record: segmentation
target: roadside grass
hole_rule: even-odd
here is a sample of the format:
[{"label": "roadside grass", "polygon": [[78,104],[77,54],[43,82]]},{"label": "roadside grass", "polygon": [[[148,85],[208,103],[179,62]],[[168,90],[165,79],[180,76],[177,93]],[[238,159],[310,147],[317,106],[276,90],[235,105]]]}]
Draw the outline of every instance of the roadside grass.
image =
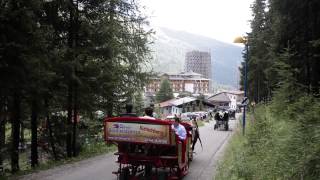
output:
[{"label": "roadside grass", "polygon": [[[281,177],[280,179],[288,179],[285,176],[286,172],[286,168],[280,168],[277,166],[285,166],[286,158],[283,153],[286,153],[288,149],[285,149],[286,145],[290,140],[291,129],[295,129],[291,123],[283,121],[279,121],[272,116],[269,107],[265,106],[262,106],[255,109],[255,113],[251,113],[247,116],[248,122],[247,120],[246,133],[244,137],[241,128],[239,128],[232,138],[230,143],[227,148],[222,161],[219,162],[217,173],[214,179],[219,180],[223,180],[228,179],[232,180],[245,179],[277,179]],[[290,169],[290,164],[286,164],[289,166]]]},{"label": "roadside grass", "polygon": [[[234,176],[233,174],[239,166],[239,165],[236,164],[242,161],[237,161],[242,157],[243,153],[243,152],[240,151],[242,150],[246,140],[242,135],[242,129],[240,128],[236,128],[235,131],[236,131],[233,135],[225,151],[222,159],[218,162],[218,166],[216,176],[213,178],[216,180],[224,180],[228,179],[230,180],[234,180],[238,179],[235,174]],[[247,123],[247,127],[250,126],[250,123]]]},{"label": "roadside grass", "polygon": [[320,150],[320,123],[319,119],[320,109],[320,102],[307,96],[303,96],[292,102],[287,102],[280,99],[265,105],[260,105],[255,109],[254,113],[248,113],[248,118],[245,137],[241,134],[241,128],[235,133],[227,147],[223,158],[218,165],[217,172],[214,178],[216,180],[242,180],[282,179],[299,180],[297,179],[317,180],[320,176],[320,158],[319,154]]},{"label": "roadside grass", "polygon": [[198,127],[204,126],[205,124],[205,122],[203,121],[197,121]]},{"label": "roadside grass", "polygon": [[[12,179],[16,179],[19,176],[26,175],[32,173],[57,167],[62,165],[74,163],[88,158],[115,151],[117,146],[113,145],[106,145],[105,142],[96,142],[94,143],[88,144],[83,147],[79,155],[79,156],[71,158],[58,160],[59,161],[49,160],[40,164],[37,168],[32,168],[31,169],[30,164],[24,163],[21,167],[21,171],[20,171],[14,175],[8,174],[3,175],[5,176],[0,176],[0,180]],[[24,153],[21,158],[22,158],[21,161],[27,162],[26,158],[27,154],[25,153]]]}]

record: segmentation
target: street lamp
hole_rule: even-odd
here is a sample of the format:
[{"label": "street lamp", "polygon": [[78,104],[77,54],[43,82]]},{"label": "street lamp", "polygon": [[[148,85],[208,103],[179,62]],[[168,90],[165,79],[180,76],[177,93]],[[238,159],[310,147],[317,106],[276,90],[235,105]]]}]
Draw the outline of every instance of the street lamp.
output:
[{"label": "street lamp", "polygon": [[[237,37],[234,39],[234,43],[241,43],[245,45],[246,55],[245,59],[244,72],[244,78],[245,76],[244,83],[244,99],[247,99],[247,71],[248,55],[249,51],[248,50],[248,41],[247,37]],[[246,117],[246,103],[244,103],[243,110],[243,136],[245,133]]]}]

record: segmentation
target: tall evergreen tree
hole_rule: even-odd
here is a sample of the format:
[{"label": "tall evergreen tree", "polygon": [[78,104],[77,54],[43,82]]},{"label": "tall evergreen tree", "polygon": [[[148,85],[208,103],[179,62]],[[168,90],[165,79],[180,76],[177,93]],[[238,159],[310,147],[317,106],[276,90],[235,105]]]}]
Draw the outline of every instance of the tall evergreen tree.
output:
[{"label": "tall evergreen tree", "polygon": [[136,114],[141,115],[142,115],[143,111],[144,104],[143,99],[143,97],[141,91],[138,91],[138,92],[134,94],[134,109]]},{"label": "tall evergreen tree", "polygon": [[291,59],[290,64],[294,70],[296,69],[294,76],[299,84],[300,84],[310,93],[319,94],[319,55],[319,50],[315,48],[314,43],[318,41],[320,36],[320,26],[319,13],[316,9],[320,7],[320,2],[316,1],[306,1],[300,0],[292,2],[286,1],[272,0],[270,3],[270,12],[273,23],[272,26],[272,30],[274,34],[272,45],[275,56],[279,56],[284,48],[290,47],[291,51],[295,52],[294,56]]},{"label": "tall evergreen tree", "polygon": [[[153,32],[143,29],[147,24],[146,17],[141,14],[137,1],[119,0],[85,0],[53,1],[29,0],[21,2],[14,0],[6,0],[0,2],[0,31],[4,32],[0,37],[0,107],[7,107],[11,115],[10,119],[12,123],[12,138],[11,165],[14,172],[19,170],[19,145],[20,125],[22,121],[29,123],[27,120],[31,119],[32,142],[31,155],[31,164],[34,168],[38,163],[37,155],[38,143],[38,137],[37,130],[39,117],[46,117],[49,130],[50,143],[55,159],[59,156],[59,148],[54,145],[66,146],[66,153],[68,157],[77,155],[77,119],[78,114],[85,116],[98,109],[103,109],[111,114],[121,104],[120,100],[133,96],[134,92],[141,90],[146,81],[147,73],[143,69],[143,65],[149,62],[149,35]],[[62,115],[67,109],[68,115],[63,126],[61,123]],[[52,118],[51,114],[59,114],[58,118]],[[1,116],[1,127],[3,127],[3,116]],[[66,139],[66,143],[60,143],[62,139]]]},{"label": "tall evergreen tree", "polygon": [[21,2],[11,0],[13,1],[7,1],[1,2],[0,29],[3,33],[0,40],[1,57],[1,73],[4,73],[0,82],[9,93],[7,95],[12,97],[10,103],[10,107],[12,127],[12,138],[11,161],[12,171],[15,172],[19,170],[19,148],[18,150],[20,139],[20,125],[22,121],[22,113],[21,108],[23,99],[29,97],[30,84],[31,84],[35,69],[35,62],[39,63],[39,50],[37,50],[41,37],[38,30],[39,28],[39,20],[38,15],[41,14],[40,7],[40,1],[25,1]]},{"label": "tall evergreen tree", "polygon": [[173,97],[173,93],[169,80],[166,78],[164,78],[161,82],[159,91],[158,91],[156,95],[156,99],[158,102],[162,102],[173,98],[174,96]]},{"label": "tall evergreen tree", "polygon": [[252,9],[253,15],[253,19],[251,23],[252,32],[248,36],[249,55],[248,61],[249,59],[248,66],[248,84],[251,84],[248,88],[248,94],[249,98],[256,102],[258,102],[266,98],[268,94],[267,80],[266,77],[265,70],[268,65],[268,56],[266,56],[267,49],[268,47],[266,43],[266,33],[267,29],[266,24],[266,7],[265,0],[256,0],[253,4]]}]

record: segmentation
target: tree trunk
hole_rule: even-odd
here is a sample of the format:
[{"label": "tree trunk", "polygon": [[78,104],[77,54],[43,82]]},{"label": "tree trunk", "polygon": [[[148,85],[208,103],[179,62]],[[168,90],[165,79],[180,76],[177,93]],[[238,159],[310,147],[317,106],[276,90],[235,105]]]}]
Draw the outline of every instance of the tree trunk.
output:
[{"label": "tree trunk", "polygon": [[49,136],[49,141],[52,151],[54,159],[54,160],[58,160],[58,159],[55,146],[54,140],[52,132],[52,127],[50,118],[49,113],[49,106],[47,98],[45,101],[46,115],[47,122],[48,126]]},{"label": "tree trunk", "polygon": [[74,106],[73,121],[73,140],[72,144],[73,148],[73,155],[74,157],[78,155],[76,144],[77,134],[77,122],[78,108],[78,104],[77,100],[78,96],[77,90],[77,86],[75,86],[74,102]]},{"label": "tree trunk", "polygon": [[67,157],[72,157],[72,136],[71,132],[72,120],[72,85],[69,85],[68,94],[68,111],[67,126],[66,130],[67,132],[66,141],[66,145]]},{"label": "tree trunk", "polygon": [[113,111],[113,103],[111,99],[108,99],[107,102],[108,103],[107,106],[107,117],[112,117]]},{"label": "tree trunk", "polygon": [[[72,144],[73,148],[73,155],[75,158],[78,154],[77,143],[77,126],[78,108],[78,84],[74,84],[74,103],[73,128],[73,140]],[[78,46],[78,34],[79,28],[78,30],[79,25],[78,16],[78,8],[79,4],[78,0],[76,0],[75,3],[75,7],[73,25],[74,25],[73,30],[73,37],[74,45],[73,43],[75,50]],[[77,76],[77,65],[75,65],[75,76]],[[75,61],[77,61],[77,57],[75,57]]]},{"label": "tree trunk", "polygon": [[4,146],[5,148],[5,121],[4,116],[0,116],[0,167],[3,167],[3,162],[4,158],[3,155],[6,154],[5,151]]},{"label": "tree trunk", "polygon": [[12,124],[12,140],[11,159],[11,167],[12,173],[17,173],[15,172],[19,171],[19,155],[20,129],[20,115],[21,111],[20,107],[21,103],[21,95],[20,97],[19,93],[15,93],[13,99],[13,108],[12,113],[13,111]]},{"label": "tree trunk", "polygon": [[[73,103],[73,80],[69,80],[68,97],[68,110],[67,129],[67,140],[66,144],[67,154],[68,157],[72,157],[73,152],[72,154],[73,147],[72,142],[73,142],[72,137],[72,125]],[[70,0],[69,9],[69,16],[70,14],[69,21],[68,40],[69,54],[70,52],[71,61],[75,60],[74,59],[74,56],[72,50],[74,49],[75,45],[75,32],[74,13],[74,1],[72,0]]]},{"label": "tree trunk", "polygon": [[35,167],[38,166],[38,150],[37,133],[37,127],[38,109],[38,104],[36,100],[34,99],[32,103],[32,107],[31,124],[31,158],[31,167]]},{"label": "tree trunk", "polygon": [[313,87],[312,88],[311,74],[311,70],[309,57],[308,57],[306,62],[305,60],[306,70],[306,77],[307,75],[306,80],[306,84],[308,88],[308,91],[309,95],[312,91]]},{"label": "tree trunk", "polygon": [[1,98],[0,103],[0,167],[3,167],[3,162],[4,158],[3,156],[5,153],[5,148],[4,150],[5,142],[5,116],[6,118],[5,113],[6,113],[5,108],[5,102],[4,98]]},{"label": "tree trunk", "polygon": [[[22,148],[24,148],[25,143],[24,132],[24,128],[25,130],[23,122],[21,120],[20,129],[20,147]],[[21,149],[23,150],[25,149]]]}]

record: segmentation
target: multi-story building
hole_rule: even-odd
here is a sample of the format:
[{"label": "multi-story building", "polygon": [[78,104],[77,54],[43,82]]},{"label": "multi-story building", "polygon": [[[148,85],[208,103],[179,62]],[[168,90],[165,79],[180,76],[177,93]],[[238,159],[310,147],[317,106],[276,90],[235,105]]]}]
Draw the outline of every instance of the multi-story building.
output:
[{"label": "multi-story building", "polygon": [[192,93],[200,93],[204,94],[209,92],[209,82],[210,80],[206,78],[203,78],[202,75],[191,71],[189,72],[183,72],[176,74],[164,73],[159,75],[159,76],[151,78],[151,82],[145,87],[145,92],[148,93],[152,93],[154,94],[159,91],[160,87],[161,81],[163,78],[167,78],[170,82],[173,92],[187,92],[185,91]]},{"label": "multi-story building", "polygon": [[211,63],[211,55],[209,52],[195,51],[191,51],[186,53],[185,62],[185,72],[192,71],[203,75],[203,77],[208,79],[212,79],[212,73],[211,68],[212,70]]}]

